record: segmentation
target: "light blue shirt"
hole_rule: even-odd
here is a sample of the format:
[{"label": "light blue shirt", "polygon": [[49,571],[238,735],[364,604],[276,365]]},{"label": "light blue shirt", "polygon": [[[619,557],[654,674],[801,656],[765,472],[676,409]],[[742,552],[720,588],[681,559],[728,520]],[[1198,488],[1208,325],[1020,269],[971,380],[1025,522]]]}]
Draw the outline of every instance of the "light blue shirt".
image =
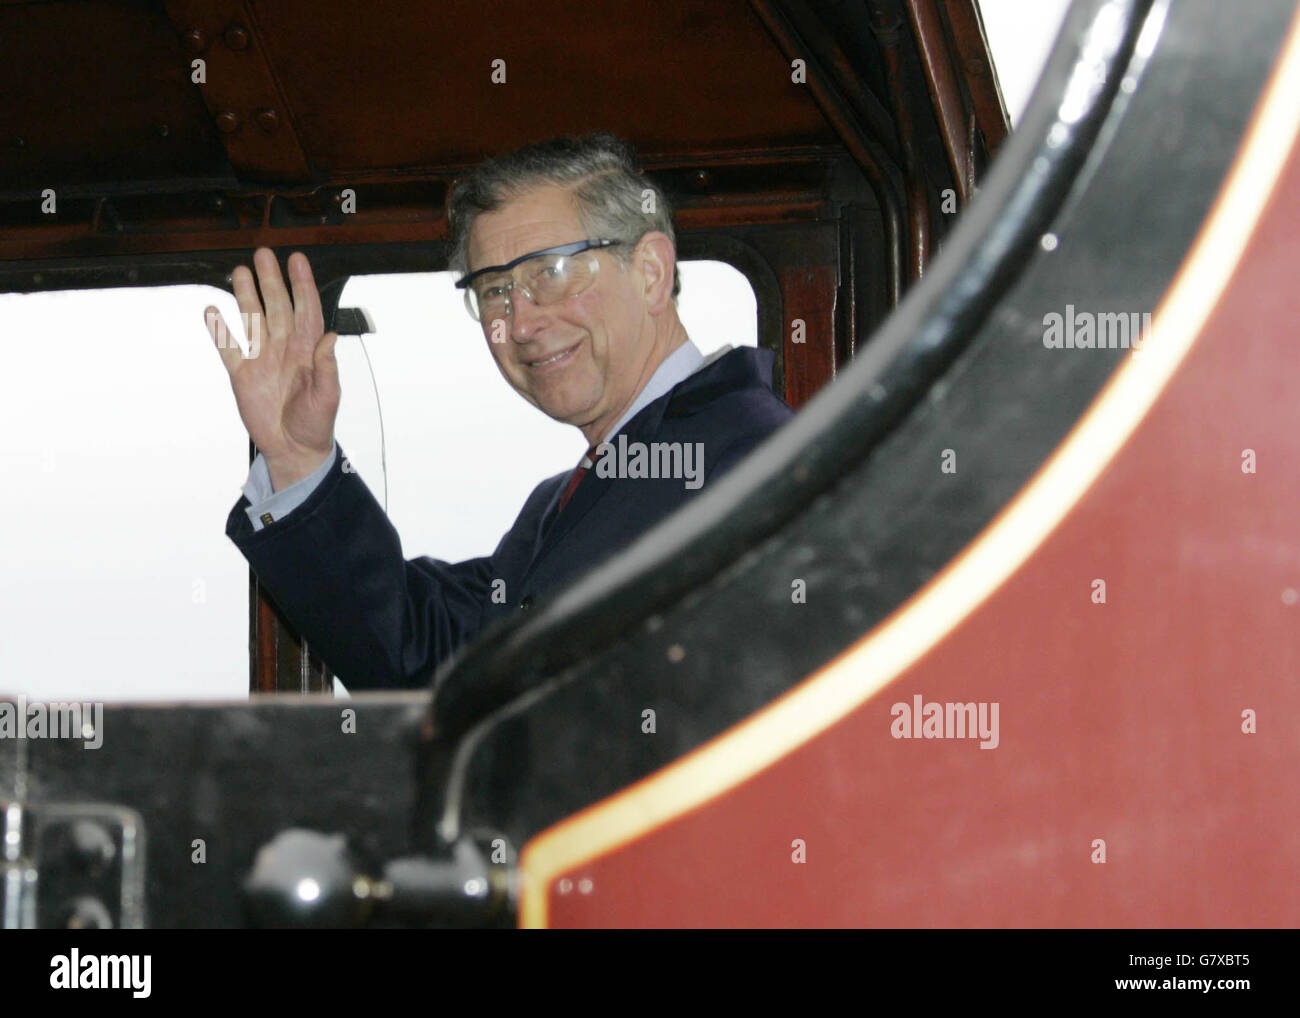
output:
[{"label": "light blue shirt", "polygon": [[[254,529],[260,531],[267,524],[262,517],[268,517],[270,522],[281,520],[306,501],[329,473],[339,454],[339,447],[335,441],[332,452],[312,474],[277,492],[273,490],[265,459],[259,451],[251,466],[248,479],[242,490],[250,503],[245,511]],[[601,441],[609,441],[641,410],[706,365],[726,353],[731,347],[721,348],[706,360],[691,340],[687,340],[661,363],[628,409]]]}]

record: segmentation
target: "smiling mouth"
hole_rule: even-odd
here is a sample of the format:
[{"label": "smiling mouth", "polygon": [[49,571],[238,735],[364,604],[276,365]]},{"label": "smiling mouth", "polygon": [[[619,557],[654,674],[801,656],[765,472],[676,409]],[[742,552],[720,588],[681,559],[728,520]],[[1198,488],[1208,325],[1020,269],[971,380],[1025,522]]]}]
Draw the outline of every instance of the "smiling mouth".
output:
[{"label": "smiling mouth", "polygon": [[574,346],[558,352],[544,359],[534,360],[525,362],[528,367],[533,370],[541,370],[556,367],[567,362],[577,350],[580,344],[574,344]]}]

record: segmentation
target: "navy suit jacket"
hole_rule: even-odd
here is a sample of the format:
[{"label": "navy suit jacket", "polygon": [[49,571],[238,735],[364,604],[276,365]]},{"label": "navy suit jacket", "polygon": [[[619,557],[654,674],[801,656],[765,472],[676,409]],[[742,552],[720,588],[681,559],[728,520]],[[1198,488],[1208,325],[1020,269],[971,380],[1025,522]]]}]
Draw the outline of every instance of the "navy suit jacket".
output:
[{"label": "navy suit jacket", "polygon": [[[404,560],[396,530],[357,474],[343,471],[342,449],[332,469],[308,499],[284,518],[255,532],[244,511],[249,500],[242,496],[229,515],[226,531],[285,615],[349,689],[416,688],[428,682],[436,665],[495,620],[530,606],[537,596],[578,576],[626,545],[700,491],[686,488],[683,478],[601,477],[596,469],[587,472],[561,513],[553,512],[569,471],[541,482],[527,499],[515,523],[491,555],[455,563],[424,557]],[[772,352],[744,346],[709,363],[637,413],[620,432],[631,443],[703,443],[704,486],[733,466],[794,413],[771,389]]]}]

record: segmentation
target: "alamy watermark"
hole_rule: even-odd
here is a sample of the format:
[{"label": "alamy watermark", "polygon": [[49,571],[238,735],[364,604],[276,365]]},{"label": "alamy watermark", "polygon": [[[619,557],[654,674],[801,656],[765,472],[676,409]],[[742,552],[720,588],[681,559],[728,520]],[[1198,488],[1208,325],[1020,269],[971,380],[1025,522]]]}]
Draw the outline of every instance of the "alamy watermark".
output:
[{"label": "alamy watermark", "polygon": [[50,963],[51,970],[49,982],[52,989],[112,989],[131,990],[133,998],[148,998],[151,993],[151,955],[115,955],[81,954],[79,948],[72,948],[67,955],[59,954],[52,957]]},{"label": "alamy watermark", "polygon": [[22,695],[14,701],[0,701],[0,739],[55,739],[82,740],[86,749],[99,749],[103,743],[103,704],[99,702],[30,702]]},{"label": "alamy watermark", "polygon": [[995,749],[999,744],[999,702],[924,702],[920,693],[912,697],[912,703],[898,702],[891,706],[891,736],[896,739],[980,739],[980,749]]},{"label": "alamy watermark", "polygon": [[[262,314],[257,312],[241,312],[240,315],[248,345],[247,359],[255,359],[259,356],[262,345]],[[223,317],[214,310],[207,312],[206,318],[209,329],[214,335],[217,348],[239,348],[238,340],[228,331]]]},{"label": "alamy watermark", "polygon": [[596,449],[595,474],[602,478],[659,479],[683,479],[685,488],[692,491],[701,488],[704,482],[704,443],[657,442],[647,443],[636,441],[629,442],[626,434],[619,434],[615,442],[603,442]]},{"label": "alamy watermark", "polygon": [[1152,316],[1150,312],[1076,312],[1074,304],[1066,304],[1065,313],[1050,312],[1043,316],[1043,345],[1049,349],[1127,349],[1140,350],[1143,341],[1150,332]]}]

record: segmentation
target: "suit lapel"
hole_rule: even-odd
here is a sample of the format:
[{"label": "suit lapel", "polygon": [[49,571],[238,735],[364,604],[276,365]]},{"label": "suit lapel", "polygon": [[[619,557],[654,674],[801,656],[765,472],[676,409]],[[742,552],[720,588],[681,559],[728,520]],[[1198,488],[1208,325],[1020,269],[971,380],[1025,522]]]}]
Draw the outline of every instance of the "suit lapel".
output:
[{"label": "suit lapel", "polygon": [[[617,478],[599,476],[596,467],[599,457],[582,479],[564,509],[555,516],[554,509],[559,493],[551,500],[551,507],[545,515],[539,544],[529,568],[530,573],[535,565],[557,545],[606,495]],[[626,424],[619,434],[626,436],[629,443],[636,441],[649,442],[659,430],[665,410],[672,395],[671,391],[648,405]]]},{"label": "suit lapel", "polygon": [[[644,408],[623,427],[619,434],[626,436],[629,446],[634,442],[650,443],[656,439],[665,417],[689,415],[727,391],[743,387],[757,381],[770,387],[771,355],[769,351],[740,348],[709,359],[699,370]],[[598,476],[594,464],[576,488],[567,505],[557,516],[553,512],[569,475],[561,478],[540,523],[535,550],[525,575],[530,576],[536,567],[554,548],[608,493],[617,478]]]}]

